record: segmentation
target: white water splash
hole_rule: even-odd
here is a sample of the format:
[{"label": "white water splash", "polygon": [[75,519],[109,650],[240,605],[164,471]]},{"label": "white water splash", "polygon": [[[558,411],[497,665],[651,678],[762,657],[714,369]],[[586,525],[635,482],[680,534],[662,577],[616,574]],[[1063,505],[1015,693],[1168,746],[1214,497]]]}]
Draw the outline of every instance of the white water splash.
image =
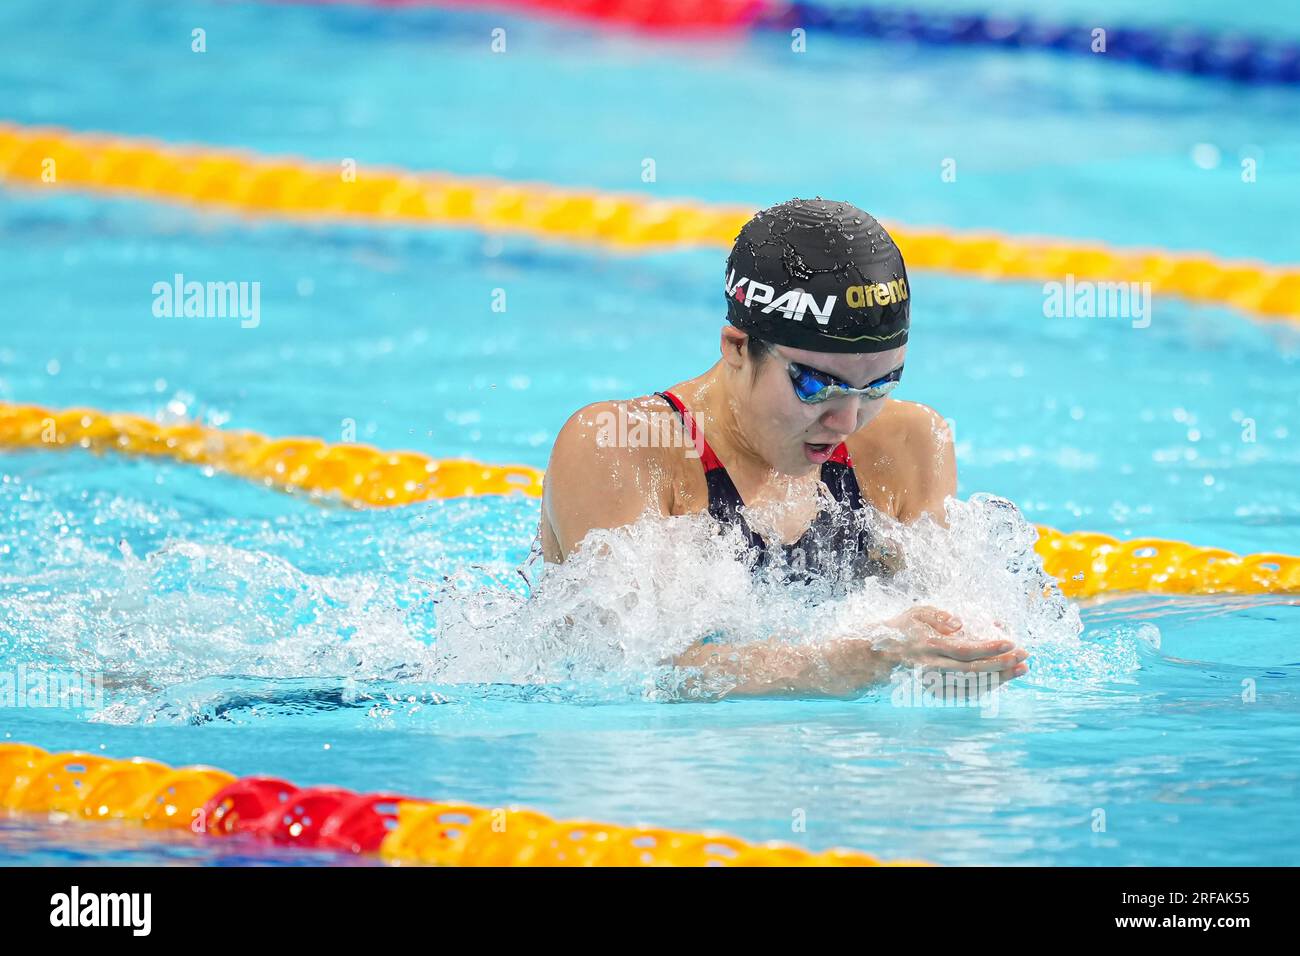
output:
[{"label": "white water splash", "polygon": [[902,552],[906,567],[892,579],[843,580],[843,567],[832,567],[810,584],[782,584],[780,566],[754,576],[738,533],[719,534],[708,516],[649,518],[620,529],[595,531],[563,565],[547,566],[530,598],[470,587],[445,593],[440,600],[438,644],[442,679],[455,683],[497,680],[526,683],[622,678],[652,682],[672,658],[706,635],[735,645],[777,637],[794,643],[817,644],[837,638],[870,636],[874,626],[917,604],[934,605],[959,616],[971,636],[996,635],[995,622],[1029,650],[1078,646],[1082,628],[1077,609],[1062,597],[1033,550],[1036,533],[1009,501],[978,495],[969,502],[949,501],[947,529],[929,520],[907,528],[873,513],[862,516],[877,540],[887,540]]},{"label": "white water splash", "polygon": [[1033,550],[1035,532],[1011,503],[975,495],[969,502],[949,501],[947,529],[927,520],[906,528],[873,513],[854,517],[901,551],[906,567],[892,579],[846,580],[841,566],[807,584],[782,584],[780,564],[756,575],[736,530],[721,535],[708,517],[649,518],[625,528],[596,531],[565,564],[544,567],[536,558],[521,569],[531,586],[506,567],[468,566],[438,582],[375,570],[331,574],[306,572],[281,555],[223,544],[175,540],[140,557],[124,547],[117,558],[85,549],[75,566],[31,578],[3,601],[9,645],[18,659],[103,672],[112,706],[101,719],[135,721],[156,710],[164,698],[167,713],[184,713],[186,686],[214,678],[284,681],[320,678],[385,694],[458,692],[458,696],[549,688],[567,698],[674,697],[683,677],[669,666],[672,658],[706,635],[732,644],[778,638],[808,645],[867,633],[876,625],[919,603],[933,605],[960,616],[972,637],[990,633],[996,620],[1056,679],[1112,679],[1134,669],[1133,654],[1080,642],[1080,616],[1047,579]]}]

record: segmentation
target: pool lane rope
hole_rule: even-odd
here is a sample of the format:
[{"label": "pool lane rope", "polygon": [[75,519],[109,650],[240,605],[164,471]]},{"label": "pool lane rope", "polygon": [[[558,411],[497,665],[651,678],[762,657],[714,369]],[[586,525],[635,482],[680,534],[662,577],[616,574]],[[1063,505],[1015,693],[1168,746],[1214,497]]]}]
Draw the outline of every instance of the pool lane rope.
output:
[{"label": "pool lane rope", "polygon": [[[992,48],[1011,53],[1024,51],[1086,56],[1099,63],[1126,63],[1156,70],[1253,84],[1300,85],[1300,42],[1193,28],[1129,27],[1099,15],[1093,23],[1063,23],[1026,16],[873,4],[853,6],[831,3],[791,3],[750,0],[667,0],[658,4],[637,0],[499,0],[487,6],[664,33],[735,33],[752,30],[789,32],[795,29],[853,39],[944,47]],[[457,7],[471,6],[470,0],[369,0],[383,6],[431,5]],[[482,9],[481,0],[472,0],[472,6]]]},{"label": "pool lane rope", "polygon": [[[627,252],[694,246],[728,248],[755,210],[740,206],[566,188],[477,177],[313,162],[203,146],[182,147],[150,140],[0,124],[0,183],[42,190],[70,189],[180,203],[202,209],[299,220],[354,221],[401,226],[432,226],[512,233]],[[1096,243],[957,232],[885,223],[911,267],[993,280],[1059,282],[1067,279],[1113,283],[1150,282],[1153,293],[1178,296],[1192,302],[1234,307],[1266,318],[1300,320],[1300,266],[1221,260],[1210,254],[1115,248]]]},{"label": "pool lane rope", "polygon": [[[402,506],[432,499],[519,493],[539,498],[543,490],[543,470],[524,465],[498,466],[465,460],[439,459],[414,451],[389,452],[358,444],[334,444],[315,438],[274,438],[249,431],[225,430],[190,421],[164,424],[141,415],[74,408],[56,411],[37,406],[0,402],[0,449],[82,449],[162,458],[208,467],[289,492],[297,492],[358,507]],[[1114,591],[1192,594],[1300,594],[1300,558],[1271,552],[1242,556],[1226,550],[1155,538],[1122,540],[1101,533],[1061,531],[1038,525],[1037,551],[1066,596],[1081,598]]]},{"label": "pool lane rope", "polygon": [[542,472],[530,466],[496,466],[468,460],[438,459],[413,451],[389,452],[358,444],[331,444],[315,438],[273,438],[250,431],[224,430],[190,421],[162,424],[140,415],[101,412],[89,409],[50,410],[0,402],[0,448],[47,448],[78,447],[95,451],[159,457],[211,468],[282,490],[333,498],[358,508],[405,505],[430,499],[517,492],[540,497],[542,490]]},{"label": "pool lane rope", "polygon": [[361,793],[330,786],[299,788],[285,780],[266,776],[239,777],[205,765],[176,768],[146,758],[114,759],[100,754],[77,752],[51,753],[27,743],[0,743],[0,808],[11,813],[44,813],[58,820],[113,821],[159,830],[184,830],[209,839],[242,835],[280,846],[376,855],[391,862],[467,866],[922,866],[927,863],[905,860],[886,862],[855,850],[835,849],[817,853],[784,843],[754,844],[723,833],[694,833],[647,826],[625,826],[582,820],[556,820],[538,811],[513,806],[490,808],[459,802],[434,802],[391,793]]}]

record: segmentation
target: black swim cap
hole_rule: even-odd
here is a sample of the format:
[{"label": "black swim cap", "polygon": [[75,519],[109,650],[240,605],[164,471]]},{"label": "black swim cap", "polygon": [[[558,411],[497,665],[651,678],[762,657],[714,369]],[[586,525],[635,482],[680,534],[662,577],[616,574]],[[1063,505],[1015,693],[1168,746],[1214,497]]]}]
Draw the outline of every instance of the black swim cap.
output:
[{"label": "black swim cap", "polygon": [[910,311],[910,290],[901,253],[888,233],[873,217],[851,204],[819,199],[794,199],[760,212],[742,228],[727,262],[725,284],[730,324],[777,344],[821,352],[882,352],[907,343]]}]

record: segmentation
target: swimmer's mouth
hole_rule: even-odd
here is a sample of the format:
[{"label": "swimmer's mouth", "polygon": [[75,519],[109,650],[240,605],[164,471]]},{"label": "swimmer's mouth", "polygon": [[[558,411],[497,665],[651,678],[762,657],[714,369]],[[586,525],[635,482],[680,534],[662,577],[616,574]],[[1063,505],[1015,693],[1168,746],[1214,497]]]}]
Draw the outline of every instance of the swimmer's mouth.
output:
[{"label": "swimmer's mouth", "polygon": [[805,455],[813,463],[820,464],[829,459],[835,445],[831,443],[804,443]]}]

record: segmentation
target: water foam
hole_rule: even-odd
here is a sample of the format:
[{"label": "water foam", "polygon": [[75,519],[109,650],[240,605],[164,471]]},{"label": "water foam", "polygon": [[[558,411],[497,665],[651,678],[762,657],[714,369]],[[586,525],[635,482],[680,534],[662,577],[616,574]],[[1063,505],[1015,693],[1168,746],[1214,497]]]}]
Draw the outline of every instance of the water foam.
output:
[{"label": "water foam", "polygon": [[880,623],[918,604],[934,605],[959,616],[971,637],[1000,636],[999,627],[1033,652],[1078,654],[1082,627],[1077,608],[1063,598],[1033,550],[1036,533],[1010,501],[977,494],[969,502],[949,501],[946,528],[929,519],[906,527],[871,511],[852,516],[903,556],[904,566],[892,579],[845,580],[848,558],[833,562],[809,583],[787,584],[780,560],[758,575],[737,531],[720,534],[708,516],[649,518],[623,528],[594,531],[563,565],[546,566],[528,597],[466,588],[442,596],[438,641],[445,679],[455,682],[499,680],[526,683],[620,678],[664,690],[665,671],[672,658],[706,635],[716,642],[740,645],[774,638],[798,644],[821,644],[840,637],[871,637]]},{"label": "water foam", "polygon": [[[1101,642],[1082,641],[1080,615],[1047,578],[1033,549],[1035,533],[1011,502],[978,494],[947,505],[947,528],[928,520],[905,527],[874,513],[852,515],[903,555],[904,567],[891,579],[850,580],[843,560],[807,583],[785,584],[780,560],[759,574],[735,529],[722,534],[707,516],[649,518],[616,530],[596,530],[563,565],[544,565],[537,550],[517,569],[474,547],[469,556],[490,562],[468,565],[464,548],[444,556],[449,573],[395,574],[392,568],[339,569],[305,554],[300,561],[257,542],[174,539],[139,555],[123,543],[115,555],[88,545],[77,547],[77,561],[9,583],[2,594],[8,657],[33,664],[102,672],[110,705],[95,718],[114,722],[163,721],[200,722],[258,710],[271,714],[277,687],[302,710],[337,699],[337,706],[364,706],[367,701],[432,704],[497,695],[568,700],[677,699],[689,674],[671,666],[672,658],[706,635],[716,642],[740,644],[771,639],[806,645],[871,633],[874,626],[919,603],[956,613],[973,636],[992,634],[995,621],[1032,653],[1027,684],[1120,679],[1137,667],[1132,635]],[[409,517],[384,519],[389,542],[409,540]],[[510,528],[515,540],[536,519],[522,514]],[[294,525],[308,541],[312,530]]]}]

